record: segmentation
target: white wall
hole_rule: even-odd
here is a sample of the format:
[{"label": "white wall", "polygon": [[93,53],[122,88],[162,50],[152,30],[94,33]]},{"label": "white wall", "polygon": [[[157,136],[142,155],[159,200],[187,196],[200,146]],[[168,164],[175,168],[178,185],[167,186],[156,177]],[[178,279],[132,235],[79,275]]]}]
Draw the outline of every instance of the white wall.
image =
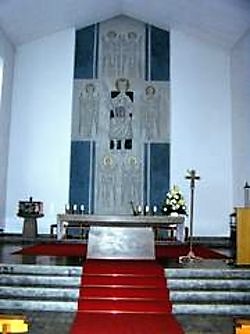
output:
[{"label": "white wall", "polygon": [[[61,212],[68,200],[70,145],[71,121],[71,106],[73,79],[74,34],[71,29],[22,46],[17,49],[11,130],[10,157],[8,180],[7,231],[20,232],[22,225],[15,215],[19,199],[27,199],[32,195],[34,199],[45,201],[45,217],[39,221],[39,232],[48,232],[49,225],[55,222],[56,213]],[[229,215],[232,209],[232,190],[231,179],[232,171],[231,138],[230,70],[230,59],[228,54],[223,50],[177,31],[171,31],[171,140],[172,144],[171,163],[171,182],[180,185],[188,201],[189,195],[189,183],[183,178],[187,168],[195,168],[200,172],[202,179],[196,186],[195,217],[195,235],[229,235]]]},{"label": "white wall", "polygon": [[11,114],[11,106],[12,88],[13,80],[14,58],[15,52],[14,48],[9,41],[2,31],[0,29],[0,56],[3,62],[3,67],[2,88],[0,103],[0,150],[1,154],[0,165],[0,228],[4,227],[5,210],[6,200],[7,171],[8,162],[9,137]]},{"label": "white wall", "polygon": [[233,140],[233,182],[234,186],[233,191],[233,202],[234,206],[240,206],[244,205],[244,192],[243,188],[246,181],[250,184],[250,30],[234,47],[231,54],[232,92],[232,118]]},{"label": "white wall", "polygon": [[16,216],[18,201],[28,199],[31,195],[34,200],[40,200],[44,202],[45,217],[38,221],[39,233],[48,233],[50,224],[55,223],[56,213],[61,212],[68,200],[71,120],[71,110],[73,79],[74,47],[74,29],[69,29],[21,46],[17,48],[14,82],[10,146],[9,158],[8,181],[6,232],[21,232],[22,224]]},{"label": "white wall", "polygon": [[183,178],[187,169],[197,169],[202,179],[196,183],[194,210],[194,235],[229,235],[229,215],[232,210],[232,187],[231,183],[232,167],[231,140],[231,114],[230,91],[230,58],[226,51],[177,31],[172,31],[171,36],[171,113],[172,117],[171,126],[171,141],[172,145],[171,156],[171,182],[179,184],[189,202],[189,182]]}]

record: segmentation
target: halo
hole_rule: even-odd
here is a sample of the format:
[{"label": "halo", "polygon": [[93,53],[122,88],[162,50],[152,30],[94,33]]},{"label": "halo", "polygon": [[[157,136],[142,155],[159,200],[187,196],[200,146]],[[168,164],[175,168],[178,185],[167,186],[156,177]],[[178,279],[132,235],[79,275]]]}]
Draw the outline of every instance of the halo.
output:
[{"label": "halo", "polygon": [[134,156],[130,156],[128,159],[128,161],[129,165],[133,166],[137,166],[138,162],[136,157]]},{"label": "halo", "polygon": [[104,166],[112,166],[113,164],[113,160],[111,156],[110,155],[106,155],[105,157],[104,155],[103,162]]}]

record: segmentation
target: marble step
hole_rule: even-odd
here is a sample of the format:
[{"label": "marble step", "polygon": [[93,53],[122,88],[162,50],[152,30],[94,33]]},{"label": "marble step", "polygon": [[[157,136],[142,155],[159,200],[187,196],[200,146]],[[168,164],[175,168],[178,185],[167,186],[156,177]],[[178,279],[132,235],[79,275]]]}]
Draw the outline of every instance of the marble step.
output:
[{"label": "marble step", "polygon": [[237,291],[250,291],[250,280],[246,279],[220,279],[216,278],[216,279],[193,278],[189,279],[189,278],[184,279],[180,278],[172,278],[167,280],[167,285],[170,290],[190,290],[194,291],[201,290],[205,291],[205,290],[224,291],[232,290]]},{"label": "marble step", "polygon": [[236,304],[246,304],[250,305],[250,290],[242,292],[240,291],[218,291],[214,292],[213,290],[209,291],[197,291],[190,290],[186,291],[170,291],[170,297],[171,301],[175,304],[187,302],[191,304],[194,303],[203,303],[203,304],[207,303],[211,304],[213,303]]},{"label": "marble step", "polygon": [[164,270],[165,273],[165,277],[169,279],[174,278],[192,279],[190,278],[198,279],[202,278],[211,279],[216,279],[214,278],[223,279],[249,279],[250,281],[250,270],[244,269],[207,269],[187,268],[183,269],[173,268],[169,268]]},{"label": "marble step", "polygon": [[45,265],[35,265],[15,264],[0,264],[0,274],[14,274],[39,275],[62,276],[66,276],[70,277],[75,276],[79,277],[82,273],[82,267],[70,266]]},{"label": "marble step", "polygon": [[197,314],[202,315],[200,314],[220,315],[227,316],[225,315],[238,316],[249,316],[250,314],[250,309],[249,305],[243,304],[222,304],[224,303],[218,304],[209,303],[205,304],[191,304],[187,302],[186,303],[182,303],[174,304],[172,310],[174,314]]},{"label": "marble step", "polygon": [[38,311],[43,311],[64,312],[76,312],[77,310],[77,305],[78,305],[77,301],[66,301],[68,302],[62,301],[44,300],[39,300],[39,302],[36,300],[3,299],[2,300],[0,296],[0,311],[2,310],[6,311],[7,310],[17,310]]},{"label": "marble step", "polygon": [[0,298],[12,298],[19,299],[23,298],[23,299],[27,298],[31,299],[31,298],[35,299],[48,300],[48,299],[55,300],[78,300],[79,295],[79,291],[78,287],[76,288],[66,288],[68,287],[62,288],[63,287],[58,288],[42,287],[44,288],[38,287],[30,287],[8,286],[0,286]]},{"label": "marble step", "polygon": [[15,286],[15,285],[24,287],[25,285],[26,287],[33,286],[40,286],[45,287],[49,286],[64,287],[79,287],[81,279],[81,277],[73,276],[70,277],[66,276],[32,275],[12,274],[2,274],[0,277],[0,286],[4,285],[5,286]]}]

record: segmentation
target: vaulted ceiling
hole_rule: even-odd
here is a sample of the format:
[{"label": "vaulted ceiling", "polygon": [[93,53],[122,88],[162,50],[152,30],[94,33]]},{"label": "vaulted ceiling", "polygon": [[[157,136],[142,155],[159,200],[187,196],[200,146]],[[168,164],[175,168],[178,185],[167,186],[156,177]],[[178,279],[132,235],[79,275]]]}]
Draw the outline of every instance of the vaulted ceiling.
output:
[{"label": "vaulted ceiling", "polygon": [[91,24],[105,20],[117,15],[126,15],[157,26],[164,29],[176,29],[200,37],[227,48],[231,48],[250,28],[250,0],[134,0],[0,0],[0,27],[16,46],[70,27],[80,28]]}]

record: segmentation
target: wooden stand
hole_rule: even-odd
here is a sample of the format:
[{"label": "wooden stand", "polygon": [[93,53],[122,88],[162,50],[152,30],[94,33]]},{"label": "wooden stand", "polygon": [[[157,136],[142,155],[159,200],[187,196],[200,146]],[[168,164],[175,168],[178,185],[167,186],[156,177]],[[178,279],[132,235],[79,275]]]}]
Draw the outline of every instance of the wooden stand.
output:
[{"label": "wooden stand", "polygon": [[236,208],[236,264],[239,265],[250,265],[250,208]]},{"label": "wooden stand", "polygon": [[0,333],[6,334],[13,333],[27,333],[28,331],[28,324],[26,319],[25,316],[15,315],[9,315],[4,314],[0,315]]},{"label": "wooden stand", "polygon": [[24,238],[31,238],[33,239],[37,237],[37,218],[39,218],[43,217],[43,214],[30,214],[28,215],[18,214],[18,216],[24,218],[23,226],[23,230],[22,233]]},{"label": "wooden stand", "polygon": [[250,334],[250,320],[248,319],[237,319],[235,322],[235,334]]}]

